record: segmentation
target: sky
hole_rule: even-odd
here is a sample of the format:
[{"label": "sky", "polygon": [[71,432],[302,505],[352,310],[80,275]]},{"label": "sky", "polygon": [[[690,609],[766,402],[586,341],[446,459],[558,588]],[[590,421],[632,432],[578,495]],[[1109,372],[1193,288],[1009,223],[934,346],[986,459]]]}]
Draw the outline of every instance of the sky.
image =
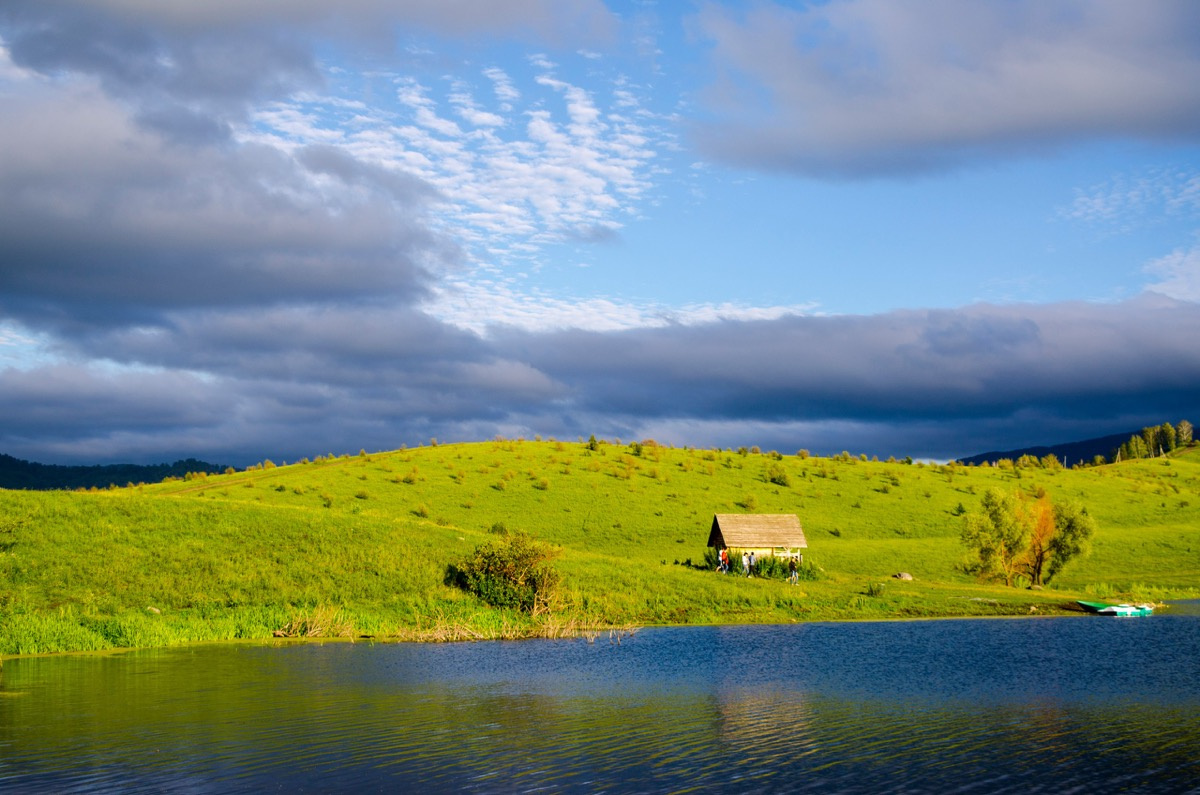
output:
[{"label": "sky", "polygon": [[946,459],[992,450],[1084,439],[1200,415],[1200,3],[1165,0],[830,0],[826,2],[656,2],[633,0],[291,0],[5,0],[0,22],[0,452],[43,463],[158,462],[193,456],[224,465],[489,438],[654,439],[664,444]]}]

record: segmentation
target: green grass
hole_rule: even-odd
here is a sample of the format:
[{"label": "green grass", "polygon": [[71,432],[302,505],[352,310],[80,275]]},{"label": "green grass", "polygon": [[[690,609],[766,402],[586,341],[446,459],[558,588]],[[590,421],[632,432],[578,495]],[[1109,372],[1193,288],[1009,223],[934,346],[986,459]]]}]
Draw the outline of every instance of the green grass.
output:
[{"label": "green grass", "polygon": [[[1002,469],[873,462],[847,456],[819,458],[643,446],[638,456],[629,445],[498,441],[319,459],[313,462],[99,492],[0,492],[0,654],[23,654],[285,635],[420,638],[513,637],[645,624],[754,622],[1046,613],[1083,596],[1165,599],[1200,596],[1200,450],[1193,448],[1170,457],[1081,470]],[[1081,500],[1100,524],[1092,556],[1071,563],[1047,591],[1030,591],[979,584],[961,572],[960,507],[974,511],[985,489],[995,486]],[[446,584],[447,566],[465,559],[498,521],[559,547],[563,603],[551,616],[535,618],[492,608]],[[721,577],[701,567],[714,512],[796,512],[810,541],[807,558],[822,567],[823,577],[791,586],[780,580]],[[913,583],[890,579],[900,570],[914,574]]]}]

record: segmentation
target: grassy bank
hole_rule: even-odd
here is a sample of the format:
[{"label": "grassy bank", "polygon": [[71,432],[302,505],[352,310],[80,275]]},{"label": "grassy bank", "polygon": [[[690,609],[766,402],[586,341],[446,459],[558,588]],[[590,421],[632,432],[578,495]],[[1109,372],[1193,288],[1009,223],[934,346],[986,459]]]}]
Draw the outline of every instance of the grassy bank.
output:
[{"label": "grassy bank", "polygon": [[[1200,596],[1200,451],[1085,470],[1004,469],[875,462],[845,455],[831,458],[609,444],[497,441],[318,459],[288,466],[267,463],[248,471],[90,493],[0,492],[0,654],[164,645],[206,640],[308,636],[440,639],[550,635],[633,625],[1001,615],[1055,612],[1081,596],[1150,599]],[[1046,591],[1030,591],[979,584],[959,571],[961,511],[974,509],[985,489],[995,486],[1081,500],[1100,524],[1091,557],[1073,562]],[[447,583],[447,568],[491,537],[496,522],[556,545],[563,584],[559,608],[539,618],[491,608]],[[701,565],[711,517],[724,512],[786,512],[800,515],[820,577],[799,583],[716,575]],[[914,574],[912,583],[890,578],[900,570]]]}]

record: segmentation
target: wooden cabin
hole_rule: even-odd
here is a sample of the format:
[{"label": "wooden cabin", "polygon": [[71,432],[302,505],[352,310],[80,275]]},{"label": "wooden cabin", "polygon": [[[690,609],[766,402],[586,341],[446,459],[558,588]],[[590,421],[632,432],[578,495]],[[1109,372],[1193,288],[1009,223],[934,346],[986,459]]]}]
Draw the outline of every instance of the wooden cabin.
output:
[{"label": "wooden cabin", "polygon": [[798,517],[793,514],[718,514],[714,516],[707,545],[718,550],[725,547],[753,553],[758,559],[768,556],[803,559],[803,550],[807,548],[806,539]]}]

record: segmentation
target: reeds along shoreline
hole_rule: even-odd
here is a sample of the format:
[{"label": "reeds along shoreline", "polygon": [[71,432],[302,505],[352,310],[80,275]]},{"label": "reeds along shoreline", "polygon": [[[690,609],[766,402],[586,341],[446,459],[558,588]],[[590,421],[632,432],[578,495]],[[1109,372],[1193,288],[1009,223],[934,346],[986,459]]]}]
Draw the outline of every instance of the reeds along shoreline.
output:
[{"label": "reeds along shoreline", "polygon": [[620,643],[622,639],[634,636],[641,627],[629,624],[619,626],[588,624],[575,619],[550,619],[533,625],[511,624],[503,621],[499,626],[485,627],[476,627],[461,623],[452,622],[440,623],[424,627],[401,628],[381,640],[392,640],[404,642],[457,642],[470,641],[583,638],[590,643],[603,636],[607,636],[611,642]]}]

